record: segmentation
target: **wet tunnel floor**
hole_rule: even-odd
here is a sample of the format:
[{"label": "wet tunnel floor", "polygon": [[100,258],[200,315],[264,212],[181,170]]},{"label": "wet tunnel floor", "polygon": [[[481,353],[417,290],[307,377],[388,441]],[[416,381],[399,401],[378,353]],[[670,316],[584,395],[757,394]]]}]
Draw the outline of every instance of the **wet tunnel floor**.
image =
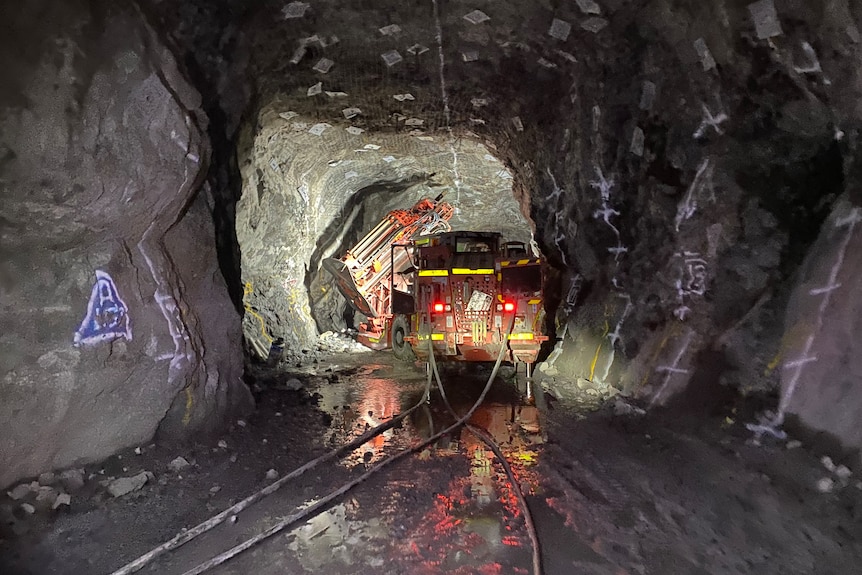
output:
[{"label": "wet tunnel floor", "polygon": [[[832,493],[819,493],[814,486],[830,473],[807,448],[789,450],[782,444],[752,446],[743,424],[722,416],[682,419],[671,414],[615,415],[611,408],[588,414],[580,407],[552,401],[543,442],[536,409],[524,403],[510,378],[511,368],[499,378],[473,422],[488,430],[502,447],[526,496],[538,530],[545,573],[680,573],[852,573],[862,557],[862,483],[836,479]],[[221,436],[187,447],[145,445],[86,468],[90,480],[73,494],[70,508],[39,509],[31,515],[21,512],[19,501],[2,500],[1,574],[83,573],[106,574],[270,483],[267,470],[283,475],[421,400],[426,381],[420,369],[396,363],[385,352],[334,356],[324,364],[290,373],[255,370],[256,412]],[[400,573],[530,573],[530,541],[507,479],[491,453],[464,429],[381,471],[304,523],[297,524],[211,571],[224,574],[261,573],[361,574]],[[340,462],[316,468],[227,522],[141,571],[178,575],[274,524],[282,517],[332,491],[391,454],[414,445],[453,421],[435,392],[429,402],[401,424]],[[442,370],[445,385],[456,412],[465,412],[483,387],[490,368],[464,366]],[[153,472],[151,480],[141,489],[115,499],[104,491],[109,478],[134,475],[142,470]],[[172,472],[167,465],[181,455],[190,465]]]}]

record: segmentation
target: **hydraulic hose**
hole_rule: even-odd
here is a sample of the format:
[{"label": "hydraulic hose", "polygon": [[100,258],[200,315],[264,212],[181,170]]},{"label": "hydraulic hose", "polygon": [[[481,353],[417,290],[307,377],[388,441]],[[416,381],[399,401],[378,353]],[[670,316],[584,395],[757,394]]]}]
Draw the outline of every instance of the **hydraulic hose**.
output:
[{"label": "hydraulic hose", "polygon": [[[437,440],[465,424],[484,401],[496,376],[503,359],[506,349],[506,345],[501,345],[501,349],[491,374],[480,396],[468,412],[453,424],[415,446],[392,456],[382,461],[371,468],[365,473],[302,510],[285,517],[268,529],[215,557],[187,571],[182,575],[197,575],[223,563],[233,557],[310,515],[365,481],[380,470],[410,454],[420,451]],[[514,315],[505,333],[507,334],[511,331],[514,321]],[[428,371],[428,381],[430,386],[432,369]]]},{"label": "hydraulic hose", "polygon": [[192,528],[181,533],[131,562],[111,573],[111,575],[127,575],[137,571],[163,554],[179,547],[222,523],[228,518],[237,514],[258,501],[275,492],[288,482],[321,464],[351,452],[399,423],[417,409],[425,405],[430,394],[431,374],[429,370],[423,395],[419,402],[404,412],[368,431],[350,442],[307,463],[262,489],[216,515]]},{"label": "hydraulic hose", "polygon": [[[532,550],[532,565],[534,575],[541,575],[541,554],[537,531],[524,495],[507,459],[506,459],[499,446],[485,430],[466,422],[465,427],[491,449],[503,467],[508,477],[512,489],[522,509],[526,528],[531,542]],[[432,350],[429,350],[431,371],[434,375],[440,393],[446,407],[450,414],[458,420],[458,416],[448,400]],[[502,348],[505,349],[505,343]]]}]

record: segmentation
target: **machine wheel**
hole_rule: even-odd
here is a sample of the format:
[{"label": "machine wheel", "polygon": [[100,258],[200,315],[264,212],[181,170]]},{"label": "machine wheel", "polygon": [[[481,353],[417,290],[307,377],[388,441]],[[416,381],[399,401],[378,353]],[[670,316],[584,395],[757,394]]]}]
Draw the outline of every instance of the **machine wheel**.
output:
[{"label": "machine wheel", "polygon": [[393,320],[391,330],[391,344],[395,357],[403,361],[413,361],[416,357],[409,342],[406,341],[405,338],[409,332],[409,323],[405,315],[397,315]]}]

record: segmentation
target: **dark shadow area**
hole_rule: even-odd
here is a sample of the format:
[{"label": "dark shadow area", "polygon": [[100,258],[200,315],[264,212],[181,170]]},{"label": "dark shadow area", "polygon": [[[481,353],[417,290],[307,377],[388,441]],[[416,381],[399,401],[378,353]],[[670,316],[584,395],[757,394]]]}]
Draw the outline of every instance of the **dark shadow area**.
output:
[{"label": "dark shadow area", "polygon": [[[324,255],[331,251],[331,256],[326,257],[340,258],[366,234],[370,231],[368,220],[372,227],[388,213],[380,209],[378,214],[368,204],[369,200],[385,195],[388,199],[386,203],[396,200],[398,196],[413,186],[429,180],[433,175],[420,173],[403,180],[388,182],[377,182],[358,190],[347,199],[344,205],[321,234],[309,261],[305,276],[305,286],[309,296],[309,305],[319,333],[340,327],[334,324],[340,316],[348,327],[352,327],[352,307],[348,305],[336,287],[333,278],[321,265]],[[334,242],[342,232],[340,243],[332,250]],[[348,229],[344,229],[352,216]],[[398,206],[405,209],[410,205]]]}]

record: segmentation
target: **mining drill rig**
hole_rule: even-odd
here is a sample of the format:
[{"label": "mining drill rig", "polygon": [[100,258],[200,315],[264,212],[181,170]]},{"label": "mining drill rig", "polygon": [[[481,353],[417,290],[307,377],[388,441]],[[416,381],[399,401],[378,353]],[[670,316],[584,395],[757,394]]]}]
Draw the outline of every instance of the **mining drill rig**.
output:
[{"label": "mining drill rig", "polygon": [[548,339],[543,330],[542,264],[539,258],[530,256],[524,242],[503,242],[498,232],[451,231],[448,223],[454,209],[439,196],[433,200],[424,198],[410,209],[392,211],[367,235],[341,258],[324,260],[324,267],[335,277],[338,288],[352,306],[368,319],[359,326],[358,341],[374,349],[392,348],[398,358],[427,360],[429,351],[442,360],[493,361],[504,347],[507,361],[526,363],[528,378],[542,343]]}]

